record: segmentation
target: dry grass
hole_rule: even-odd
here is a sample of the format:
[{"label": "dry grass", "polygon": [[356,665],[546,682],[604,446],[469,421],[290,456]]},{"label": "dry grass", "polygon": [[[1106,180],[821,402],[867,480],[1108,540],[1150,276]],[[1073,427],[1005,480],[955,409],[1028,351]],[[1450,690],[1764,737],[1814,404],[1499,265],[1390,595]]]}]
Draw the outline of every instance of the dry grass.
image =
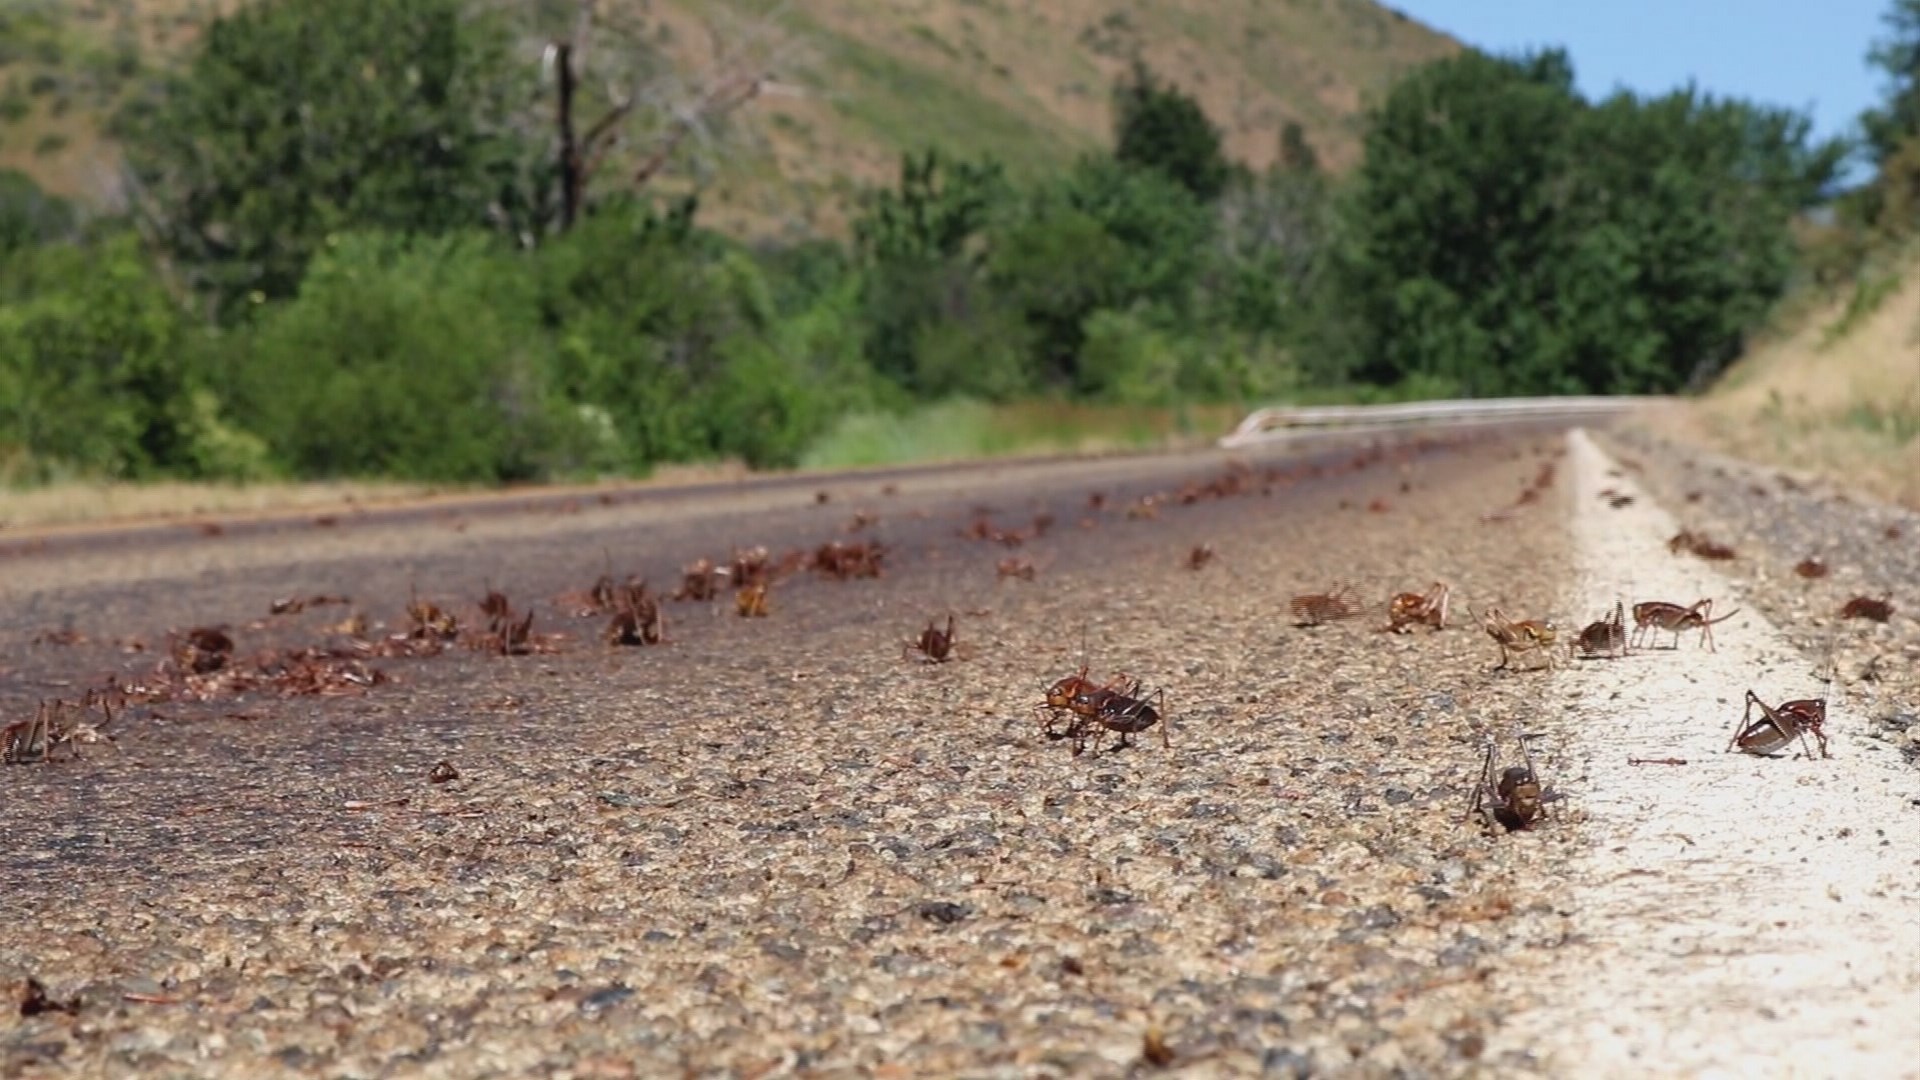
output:
[{"label": "dry grass", "polygon": [[535,491],[550,494],[592,494],[613,488],[670,487],[745,479],[753,473],[737,460],[661,465],[643,480],[625,478],[578,484],[536,485],[503,489],[442,484],[360,481],[255,483],[242,485],[167,481],[145,483],[68,481],[37,488],[0,488],[0,530],[40,529],[192,519],[209,516],[226,518],[352,510],[374,506],[418,502],[473,503]]},{"label": "dry grass", "polygon": [[1845,482],[1849,486],[1887,500],[1920,508],[1920,275],[1911,273],[1864,313],[1852,297],[1842,297],[1802,315],[1790,328],[1758,344],[1701,400],[1652,419],[1665,432],[1704,441],[1734,455]]},{"label": "dry grass", "polygon": [[334,509],[421,498],[451,490],[420,485],[348,482],[328,483],[274,483],[226,485],[181,482],[109,483],[66,482],[37,488],[15,489],[0,488],[0,526],[10,530],[106,522],[154,521],[212,515],[248,515],[281,511]]}]

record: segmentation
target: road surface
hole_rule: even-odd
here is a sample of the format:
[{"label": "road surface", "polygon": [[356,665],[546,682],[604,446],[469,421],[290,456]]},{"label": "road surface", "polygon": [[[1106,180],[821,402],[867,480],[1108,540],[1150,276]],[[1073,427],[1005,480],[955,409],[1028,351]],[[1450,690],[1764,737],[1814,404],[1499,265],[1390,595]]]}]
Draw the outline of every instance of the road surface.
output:
[{"label": "road surface", "polygon": [[[1131,1075],[1167,1064],[1187,1075],[1561,1075],[1588,1059],[1617,1075],[1696,1075],[1766,1045],[1780,1054],[1747,1075],[1884,1075],[1885,1053],[1916,1044],[1912,975],[1872,988],[1760,969],[1789,989],[1855,1001],[1874,1023],[1807,1060],[1789,1055],[1806,1024],[1831,1026],[1839,1009],[1727,998],[1687,1021],[1644,1009],[1625,1033],[1592,1021],[1608,971],[1670,973],[1666,963],[1610,968],[1621,954],[1679,955],[1669,940],[1594,940],[1617,928],[1645,934],[1650,913],[1614,903],[1641,883],[1594,861],[1618,830],[1738,814],[1707,778],[1778,787],[1785,870],[1805,875],[1811,835],[1848,816],[1827,794],[1862,771],[1862,742],[1837,721],[1831,762],[1710,755],[1745,687],[1689,650],[1507,671],[1472,615],[1487,606],[1579,626],[1637,582],[1608,577],[1606,559],[1672,560],[1644,520],[1620,553],[1597,553],[1596,450],[1539,427],[1433,438],[923,471],[556,502],[552,500],[128,534],[108,530],[13,541],[0,555],[0,716],[113,679],[136,692],[109,746],[0,770],[7,843],[0,851],[0,980],[39,982],[47,997],[0,1034],[6,1075],[397,1076]],[[583,594],[603,572],[672,592],[686,563],[764,544],[774,559],[833,541],[884,543],[884,576],[838,581],[804,568],[774,580],[765,617],[741,618],[725,586],[713,602],[666,600],[667,644],[608,646]],[[432,601],[473,629],[489,587],[535,614],[536,652],[508,657],[468,648],[340,662],[329,695],[283,694],[272,682],[294,648],[347,646],[343,621],[361,614],[367,643],[406,631],[409,596]],[[1709,715],[1670,720],[1692,771],[1668,802],[1642,799],[1603,696],[1640,676],[1713,681]],[[1167,719],[1118,750],[1045,738],[1033,709],[1047,685],[1087,664],[1101,682],[1122,671],[1163,694]],[[1495,835],[1465,819],[1487,738],[1507,756],[1524,729],[1546,780],[1569,795],[1537,829]],[[1883,861],[1843,877],[1835,911],[1873,918],[1914,903],[1913,863],[1874,850],[1914,850],[1914,814],[1854,822],[1847,857]],[[220,624],[236,645],[228,667],[181,689],[156,673],[173,630]],[[1385,598],[1438,580],[1452,585],[1452,625],[1440,632],[1383,633]],[[1287,601],[1346,582],[1366,605],[1359,618],[1298,627]],[[949,663],[922,663],[902,645],[952,613],[960,644]],[[1717,626],[1725,664],[1756,648],[1793,670],[1758,622]],[[1810,926],[1804,913],[1754,912],[1727,901],[1757,943]],[[1915,772],[1874,760],[1875,799],[1920,796]],[[1714,866],[1710,847],[1673,862],[1682,876]],[[270,615],[278,599],[349,598]],[[1808,947],[1831,960],[1848,937],[1835,932]]]}]

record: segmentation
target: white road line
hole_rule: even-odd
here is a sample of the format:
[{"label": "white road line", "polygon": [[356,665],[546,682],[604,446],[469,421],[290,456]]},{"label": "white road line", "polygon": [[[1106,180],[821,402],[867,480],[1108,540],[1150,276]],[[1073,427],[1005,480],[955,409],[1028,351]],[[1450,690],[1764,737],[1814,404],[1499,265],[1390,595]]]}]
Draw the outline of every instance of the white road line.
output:
[{"label": "white road line", "polygon": [[[1599,619],[1615,601],[1715,599],[1714,611],[1746,610],[1714,628],[1718,652],[1701,649],[1697,633],[1683,636],[1679,650],[1647,650],[1619,660],[1582,660],[1558,677],[1554,695],[1565,701],[1563,744],[1547,777],[1586,817],[1557,827],[1579,828],[1592,840],[1573,873],[1575,945],[1559,952],[1542,1007],[1514,1017],[1501,1041],[1534,1052],[1557,1076],[1920,1077],[1920,795],[1920,772],[1863,731],[1864,718],[1838,686],[1830,700],[1831,759],[1760,758],[1724,751],[1749,687],[1767,702],[1820,696],[1822,657],[1801,656],[1707,561],[1669,553],[1664,544],[1678,526],[1579,429],[1570,434],[1568,461],[1578,591],[1560,606],[1568,622]],[[1629,766],[1628,757],[1686,759],[1684,766]],[[1598,493],[1609,486],[1635,499],[1614,509]]]}]

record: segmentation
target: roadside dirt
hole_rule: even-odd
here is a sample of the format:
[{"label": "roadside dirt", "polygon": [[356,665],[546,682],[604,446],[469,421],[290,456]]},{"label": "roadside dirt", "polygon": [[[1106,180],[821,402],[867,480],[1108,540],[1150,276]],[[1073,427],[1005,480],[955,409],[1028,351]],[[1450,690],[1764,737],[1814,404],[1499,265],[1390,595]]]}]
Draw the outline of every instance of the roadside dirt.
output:
[{"label": "roadside dirt", "polygon": [[[0,984],[38,978],[55,1008],[0,1022],[0,1074],[258,1076],[770,1075],[1124,1076],[1150,1070],[1163,1045],[1185,1075],[1556,1075],[1567,1035],[1538,1010],[1573,957],[1590,964],[1585,870],[1609,793],[1564,734],[1581,709],[1555,688],[1589,674],[1505,669],[1468,609],[1583,622],[1595,598],[1578,580],[1560,433],[1246,456],[1199,454],[699,493],[673,499],[204,537],[146,548],[98,543],[11,553],[0,586],[0,717],[111,676],[149,680],[169,628],[225,623],[239,661],[318,641],[350,611],[367,616],[369,639],[400,629],[411,589],[472,621],[488,585],[532,609],[556,652],[507,658],[455,648],[432,658],[371,660],[391,680],[344,697],[281,696],[258,689],[130,709],[115,749],[86,746],[79,760],[1,767]],[[599,642],[605,617],[576,618],[577,596],[602,572],[643,574],[666,593],[689,561],[763,543],[776,556],[836,539],[888,545],[884,578],[835,582],[805,571],[775,583],[767,618],[739,618],[726,591],[714,603],[668,602],[671,645],[621,649]],[[1086,663],[1100,680],[1125,670],[1163,693],[1170,723],[1082,755],[1042,734],[1033,710],[1045,686]],[[1572,796],[1544,828],[1491,836],[1465,817],[1485,741],[1550,729],[1542,772]],[[1384,599],[1438,579],[1452,583],[1454,625],[1440,632],[1382,633]],[[1300,628],[1287,600],[1348,580],[1368,606],[1360,618]],[[903,642],[953,612],[962,656],[942,665],[902,658]],[[1831,762],[1746,762],[1777,796],[1773,768],[1854,767],[1844,719]],[[1014,546],[964,537],[979,520],[1030,533],[1039,514],[1052,526]],[[269,617],[273,599],[324,593],[353,601]],[[1007,557],[1031,562],[1032,581],[996,572]],[[443,759],[460,778],[428,778]]]},{"label": "roadside dirt", "polygon": [[[1716,649],[1703,648],[1701,634],[1654,634],[1655,647],[1623,657],[1585,659],[1555,684],[1556,720],[1549,772],[1578,809],[1570,824],[1590,841],[1564,871],[1571,892],[1570,947],[1561,951],[1537,1002],[1504,1027],[1496,1044],[1551,1046],[1547,1062],[1561,1076],[1896,1076],[1920,1074],[1913,1052],[1920,1040],[1920,908],[1920,775],[1871,732],[1844,685],[1827,685],[1823,659],[1799,652],[1712,563],[1666,550],[1677,523],[1583,433],[1574,433],[1568,463],[1576,574],[1565,608],[1601,619],[1616,599],[1713,600],[1712,612],[1733,617],[1712,628]],[[1727,752],[1749,688],[1772,706],[1790,699],[1826,699],[1833,757],[1806,759],[1798,743],[1769,759]]]}]

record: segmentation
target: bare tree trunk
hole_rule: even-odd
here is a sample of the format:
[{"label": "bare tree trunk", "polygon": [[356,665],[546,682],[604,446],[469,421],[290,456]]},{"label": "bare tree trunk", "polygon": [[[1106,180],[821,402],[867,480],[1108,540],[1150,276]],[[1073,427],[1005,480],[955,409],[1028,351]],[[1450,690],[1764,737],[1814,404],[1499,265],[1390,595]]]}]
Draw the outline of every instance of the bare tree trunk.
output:
[{"label": "bare tree trunk", "polygon": [[656,134],[630,178],[635,187],[643,187],[668,164],[676,150],[693,134],[707,139],[709,125],[749,103],[770,87],[775,59],[789,53],[790,40],[778,29],[779,7],[742,33],[740,43],[715,40],[715,67],[689,97],[670,78],[653,87],[635,80],[621,92],[609,90],[614,100],[606,113],[581,132],[578,115],[581,83],[588,71],[587,53],[594,31],[595,0],[581,0],[571,40],[552,40],[548,52],[556,67],[558,93],[555,120],[558,138],[557,163],[561,188],[561,231],[571,229],[585,209],[587,186],[618,141],[620,126],[640,103],[667,115],[665,127]]},{"label": "bare tree trunk", "polygon": [[586,175],[576,136],[573,110],[576,85],[573,43],[557,41],[554,45],[558,79],[557,124],[560,142],[558,158],[562,191],[562,207],[561,224],[562,231],[570,230],[577,219],[583,199]]}]

